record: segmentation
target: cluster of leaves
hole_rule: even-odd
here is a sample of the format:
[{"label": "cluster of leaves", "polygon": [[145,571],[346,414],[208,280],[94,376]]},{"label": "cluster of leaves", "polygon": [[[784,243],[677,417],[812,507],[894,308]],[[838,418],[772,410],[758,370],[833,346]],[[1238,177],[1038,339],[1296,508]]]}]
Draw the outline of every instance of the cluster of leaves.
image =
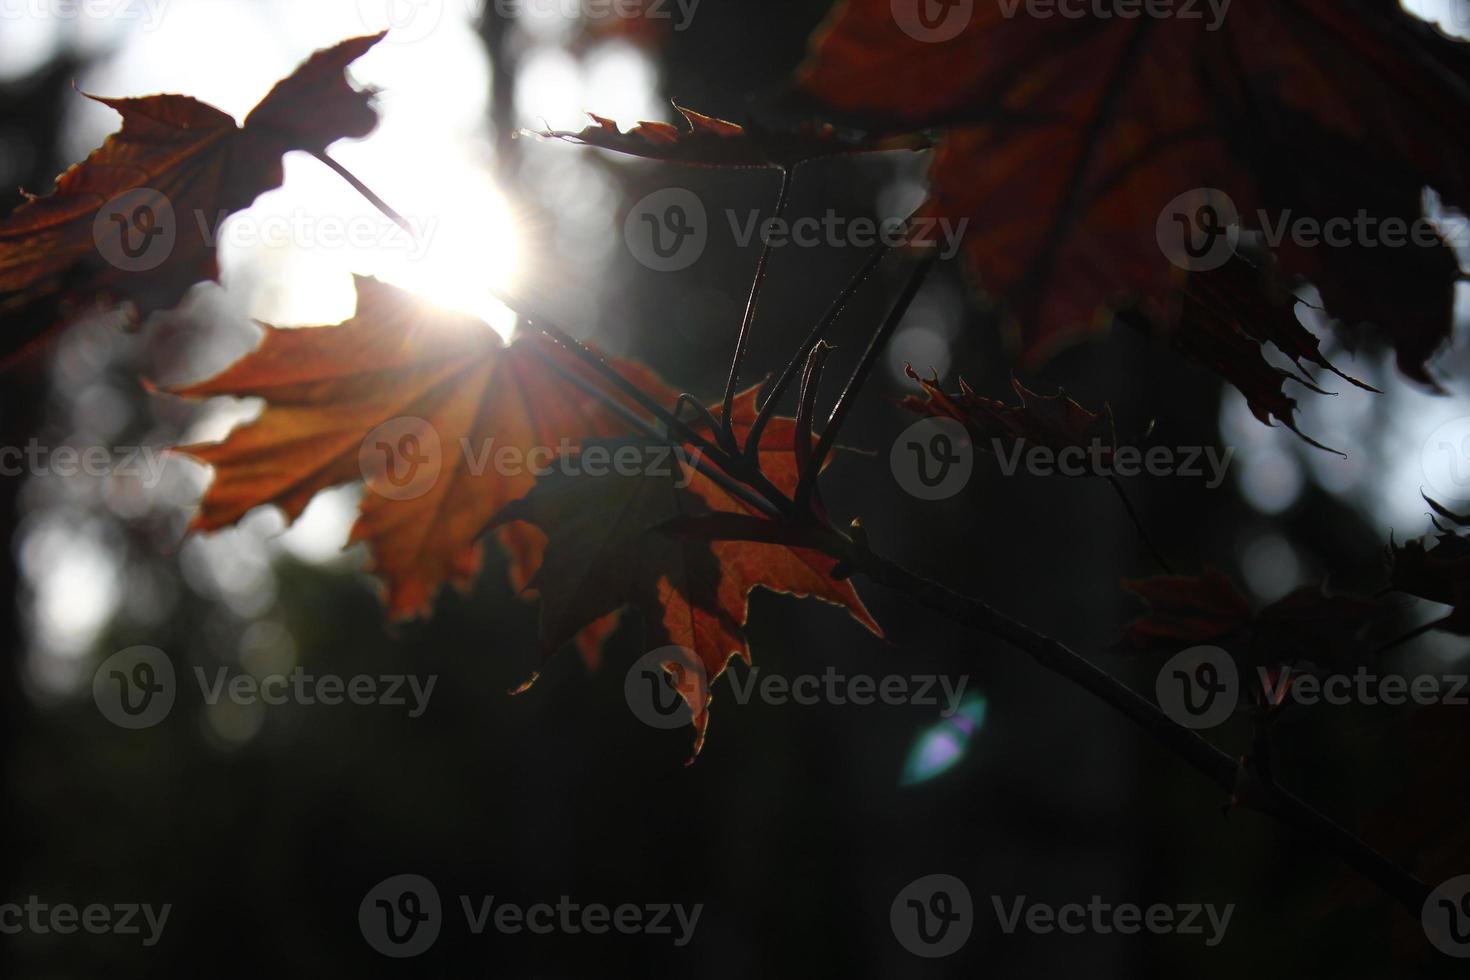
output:
[{"label": "cluster of leaves", "polygon": [[[1028,367],[1123,315],[1238,386],[1259,419],[1295,426],[1287,381],[1317,387],[1307,369],[1334,370],[1295,314],[1292,287],[1307,278],[1345,324],[1371,323],[1388,338],[1406,375],[1433,386],[1427,363],[1448,337],[1457,262],[1443,240],[1428,248],[1246,251],[1215,271],[1181,274],[1157,247],[1153,221],[1171,199],[1194,187],[1222,188],[1249,214],[1261,209],[1322,218],[1369,209],[1381,218],[1420,218],[1424,186],[1455,208],[1468,201],[1466,50],[1404,14],[1395,0],[1289,0],[1235,11],[1218,33],[1188,19],[1004,18],[1000,5],[977,5],[959,36],[935,45],[901,31],[888,0],[845,0],[816,36],[798,84],[804,96],[863,135],[821,124],[789,131],[739,125],[681,108],[682,124],[644,123],[627,133],[600,116],[584,131],[543,135],[681,165],[775,168],[789,173],[813,157],[934,147],[927,215],[967,220],[966,259],[982,290],[1003,303]],[[855,542],[830,526],[815,485],[854,393],[933,259],[925,256],[820,435],[814,432],[815,397],[825,354],[821,333],[852,293],[846,291],[766,395],[735,390],[762,275],[758,272],[724,400],[708,407],[630,362],[609,363],[564,336],[525,332],[506,345],[485,325],[434,310],[391,286],[359,279],[356,315],[340,325],[301,331],[266,329],[260,348],[213,380],[175,390],[181,397],[261,397],[265,412],[221,444],[183,450],[216,470],[194,526],[204,532],[233,524],[254,507],[273,504],[294,520],[318,491],[362,477],[358,448],[375,426],[404,415],[428,420],[448,443],[586,447],[649,439],[690,451],[667,476],[542,477],[471,472],[454,453],[430,492],[407,501],[367,492],[352,538],[367,543],[394,617],[426,613],[442,584],[465,584],[481,566],[481,539],[491,532],[509,554],[512,582],[540,600],[545,653],[574,640],[591,659],[622,609],[637,608],[652,639],[693,649],[710,681],[736,656],[750,657],[743,635],[748,597],[756,586],[835,602],[877,633],[837,554]],[[104,203],[126,189],[150,187],[191,211],[221,219],[281,182],[281,154],[366,135],[377,122],[368,94],[349,86],[343,70],[382,37],[355,38],[313,56],[237,126],[226,114],[182,95],[105,101],[124,116],[120,132],[0,225],[0,307],[19,328],[4,336],[0,352],[13,354],[84,306],[126,301],[140,314],[175,305],[188,285],[217,276],[211,237],[190,226],[160,269],[126,275],[98,258],[90,227]],[[1323,622],[1351,631],[1368,609],[1302,593],[1254,616],[1234,588],[1210,575],[1133,585],[1156,609],[1131,630],[1136,639],[1247,636],[1263,662],[1300,658]],[[1057,446],[1114,443],[1111,415],[1016,386],[1019,407],[924,381],[911,409],[958,419],[982,436]],[[1461,607],[1465,540],[1447,532],[1433,549],[1396,551],[1395,585]],[[703,740],[709,686],[684,686]],[[800,374],[797,417],[776,418],[772,407]],[[1273,367],[1261,354],[1269,343],[1297,367]]]},{"label": "cluster of leaves", "polygon": [[[1219,26],[1188,18],[1010,17],[1002,4],[977,5],[959,35],[936,44],[900,31],[888,0],[848,0],[818,34],[801,81],[804,92],[877,134],[941,127],[944,136],[931,168],[933,213],[971,219],[966,255],[983,289],[1009,304],[1029,364],[1106,325],[1108,310],[1135,306],[1153,328],[1183,334],[1185,350],[1219,347],[1196,336],[1223,330],[1198,310],[1226,315],[1252,341],[1277,340],[1276,326],[1290,335],[1281,349],[1295,355],[1306,343],[1293,322],[1265,314],[1259,294],[1195,280],[1221,278],[1220,272],[1194,273],[1184,285],[1157,247],[1153,221],[1176,196],[1197,188],[1220,188],[1236,203],[1244,221],[1262,211],[1324,220],[1361,211],[1410,223],[1423,215],[1422,189],[1431,186],[1452,208],[1466,208],[1470,126],[1467,48],[1407,14],[1396,0],[1292,0],[1232,10]],[[1449,337],[1457,261],[1444,241],[1427,248],[1308,248],[1285,240],[1277,253],[1287,275],[1310,278],[1322,294],[1327,310],[1350,325],[1370,322],[1386,333],[1406,375],[1433,385],[1426,363]],[[1238,356],[1201,358],[1257,402],[1261,389]],[[1234,297],[1235,312],[1214,301],[1222,289]]]},{"label": "cluster of leaves", "polygon": [[[1279,699],[1286,687],[1276,684],[1276,677],[1320,670],[1342,672],[1368,663],[1410,638],[1432,630],[1470,636],[1470,524],[1470,515],[1458,515],[1429,497],[1424,498],[1435,513],[1435,533],[1400,545],[1391,541],[1387,549],[1387,574],[1384,589],[1372,596],[1329,595],[1321,585],[1303,587],[1256,611],[1228,577],[1213,567],[1198,576],[1164,576],[1124,582],[1122,586],[1145,604],[1145,612],[1127,627],[1121,648],[1144,653],[1175,653],[1189,647],[1208,645],[1225,648],[1253,677],[1260,668],[1270,684],[1251,690],[1257,707],[1270,707],[1262,699]],[[1394,640],[1372,644],[1368,634],[1393,616],[1392,592],[1448,607],[1449,612]]]}]

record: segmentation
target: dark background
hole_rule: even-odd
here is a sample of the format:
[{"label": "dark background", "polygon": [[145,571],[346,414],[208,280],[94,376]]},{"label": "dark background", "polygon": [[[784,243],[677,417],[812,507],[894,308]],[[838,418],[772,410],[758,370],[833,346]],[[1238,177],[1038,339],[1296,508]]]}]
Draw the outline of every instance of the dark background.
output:
[{"label": "dark background", "polygon": [[[504,976],[1191,977],[1421,976],[1448,969],[1423,959],[1417,925],[1314,848],[1253,813],[1229,812],[1217,791],[1108,710],[998,642],[961,630],[860,579],[857,587],[888,635],[880,642],[832,607],[757,593],[749,632],[754,661],[769,673],[964,674],[990,709],[962,764],[920,785],[899,785],[908,751],[936,721],[934,708],[738,705],[717,685],[707,746],[688,769],[689,733],[648,729],[626,709],[623,672],[646,648],[637,618],[628,616],[592,673],[568,650],[548,664],[536,688],[514,699],[505,694],[536,668],[535,606],[514,596],[495,553],[470,595],[444,594],[432,619],[389,629],[369,578],[278,560],[279,600],[264,616],[293,635],[300,664],[312,673],[437,675],[439,684],[422,719],[377,707],[277,707],[244,745],[213,738],[190,686],[162,726],[131,733],[107,725],[86,695],[59,704],[30,696],[15,554],[21,484],[0,480],[6,546],[0,556],[0,635],[4,757],[3,901],[173,903],[162,943],[147,950],[131,937],[3,936],[5,976]],[[910,419],[892,403],[907,391],[883,370],[844,439],[860,449],[834,466],[825,495],[835,516],[862,516],[877,549],[1062,639],[1147,691],[1156,665],[1107,652],[1137,608],[1116,583],[1155,571],[1116,499],[1102,482],[1002,476],[983,458],[966,493],[938,504],[903,495],[888,472],[887,448]],[[1246,544],[1267,530],[1291,541],[1306,579],[1372,586],[1387,530],[1312,484],[1283,516],[1262,517],[1229,484],[1211,493],[1193,481],[1129,481],[1128,490],[1177,568],[1218,565],[1238,577]],[[676,276],[653,274],[621,254],[612,262],[597,323],[575,326],[706,398],[717,396],[756,253],[718,238],[694,269]],[[825,3],[705,0],[689,32],[652,40],[667,96],[737,121],[780,96]],[[1219,440],[1220,382],[1122,327],[1107,339],[1073,348],[1026,382],[1047,392],[1060,384],[1087,406],[1109,401],[1124,433],[1158,422],[1154,441],[1172,446]],[[1289,783],[1349,825],[1360,826],[1403,797],[1413,763],[1398,747],[1403,719],[1367,711],[1307,719],[1291,728],[1283,762]],[[582,903],[704,903],[693,943],[680,950],[667,937],[470,935],[458,913],[458,895],[554,904],[563,893]],[[1202,937],[1003,935],[989,899],[1086,903],[1095,893],[1112,902],[1236,904],[1224,944],[1206,949]],[[776,258],[757,325],[749,378],[777,369],[859,260],[852,254],[792,250]],[[447,905],[446,927],[430,952],[399,964],[373,953],[357,929],[358,902],[377,881],[407,871],[431,878]],[[908,881],[937,872],[961,877],[976,900],[977,927],[965,949],[947,960],[920,961],[894,941],[888,906]],[[62,62],[0,91],[4,127],[27,151],[5,183],[43,189],[63,166],[57,128],[77,65]],[[168,651],[181,671],[228,662],[251,622],[178,585],[178,604],[161,626],[108,629],[94,658],[144,642]],[[835,160],[800,172],[790,214],[865,213],[904,162]],[[10,446],[61,425],[54,376],[43,362],[0,380],[0,430]],[[981,392],[1002,395],[1014,364],[987,313],[964,304],[946,385],[961,372]],[[830,378],[852,363],[902,274],[892,265],[862,292],[839,327]],[[723,207],[769,207],[777,178],[752,172],[680,172],[672,177]],[[175,333],[156,329],[116,340],[106,369],[145,416],[156,410],[136,379]],[[525,189],[531,154],[588,152],[499,139],[500,173],[522,207],[553,212],[563,202]],[[1419,826],[1455,822],[1420,812],[1372,823],[1375,843],[1411,865],[1425,854]],[[124,546],[139,569],[180,580],[162,528],[119,524]],[[487,23],[483,34],[497,53],[497,133],[506,134],[516,52],[512,27]],[[618,171],[630,201],[672,181],[665,168]],[[925,296],[961,298],[966,284],[952,263],[940,269]],[[1232,727],[1214,734],[1232,752],[1245,749],[1247,731]],[[1461,785],[1462,767],[1430,768]],[[1430,878],[1464,870],[1426,866]]]}]

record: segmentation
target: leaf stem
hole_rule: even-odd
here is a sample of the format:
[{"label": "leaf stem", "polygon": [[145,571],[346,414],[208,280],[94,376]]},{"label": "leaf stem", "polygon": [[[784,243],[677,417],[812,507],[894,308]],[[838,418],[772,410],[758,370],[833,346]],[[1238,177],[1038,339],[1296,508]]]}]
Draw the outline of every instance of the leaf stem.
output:
[{"label": "leaf stem", "polygon": [[751,455],[754,447],[758,447],[763,430],[774,415],[781,397],[805,366],[812,350],[822,340],[860,287],[867,281],[890,250],[889,246],[880,243],[872,249],[863,263],[806,338],[785,369],[769,391],[749,434],[746,449],[747,455]]},{"label": "leaf stem", "polygon": [[[529,308],[527,304],[492,289],[492,295],[553,340],[562,346],[673,432],[677,432],[681,438],[694,443],[703,452],[713,457],[728,459],[720,448],[712,444],[675,414],[669,412],[611,366],[599,355],[574,338],[549,318]],[[609,399],[604,399],[609,404],[615,404]]]},{"label": "leaf stem", "polygon": [[1106,478],[1108,483],[1112,486],[1135,528],[1141,540],[1155,561],[1166,574],[1171,575],[1175,574],[1170,565],[1156,546],[1147,531],[1140,517],[1115,474],[1110,473]]},{"label": "leaf stem", "polygon": [[[647,438],[666,444],[673,440],[672,432],[661,433],[626,406],[608,397],[607,392],[567,371],[542,351],[536,352],[549,369],[570,384],[595,398],[637,432]],[[711,467],[705,459],[714,459],[718,465],[717,454],[706,454],[697,459],[689,459],[688,463],[723,489],[747,503],[772,520],[779,521],[783,516],[781,509],[748,486],[731,476],[718,466]]]},{"label": "leaf stem", "polygon": [[930,250],[916,265],[904,289],[871,339],[860,361],[841,394],[801,476],[796,495],[796,505],[799,512],[803,512],[812,498],[815,483],[858,394],[864,386],[872,372],[881,353],[904,316],[937,260],[937,250]]},{"label": "leaf stem", "polygon": [[[768,236],[763,242],[745,310],[739,330],[722,404],[722,425],[720,435],[722,444],[733,453],[740,451],[734,439],[731,417],[742,365],[748,349],[752,327],[761,291],[767,274],[773,246]],[[792,168],[782,168],[780,189],[773,217],[779,219],[784,215],[789,201],[794,172]]]},{"label": "leaf stem", "polygon": [[346,168],[332,158],[323,150],[311,150],[311,154],[345,180],[377,209],[407,233],[413,241],[418,242],[418,234],[407,220]]}]

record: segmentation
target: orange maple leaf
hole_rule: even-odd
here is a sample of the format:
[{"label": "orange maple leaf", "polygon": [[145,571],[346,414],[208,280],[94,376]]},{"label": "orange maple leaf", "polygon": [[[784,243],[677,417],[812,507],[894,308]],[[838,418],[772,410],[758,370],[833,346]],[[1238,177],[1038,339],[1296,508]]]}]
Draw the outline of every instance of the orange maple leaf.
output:
[{"label": "orange maple leaf", "polygon": [[[689,654],[675,661],[676,689],[689,705],[696,733],[693,754],[698,755],[707,732],[709,689],[736,655],[751,662],[744,634],[750,593],[757,587],[838,604],[875,635],[883,634],[849,582],[833,577],[836,561],[821,552],[777,541],[705,540],[666,532],[669,525],[710,514],[759,515],[760,511],[682,455],[674,472],[572,477],[558,473],[539,480],[529,494],[508,506],[495,521],[498,527],[525,521],[547,533],[545,564],[533,584],[542,592],[541,640],[548,655],[596,620],[630,605],[640,610],[653,647],[678,646]],[[763,432],[757,454],[766,477],[785,494],[794,493],[800,474],[795,451],[796,420],[776,417]],[[756,417],[756,388],[740,394],[732,405],[731,424],[739,440],[746,440]]]},{"label": "orange maple leaf", "polygon": [[95,98],[121,114],[124,124],[85,160],[61,174],[49,196],[30,198],[0,223],[0,308],[9,328],[0,339],[0,361],[13,358],[75,313],[128,301],[137,317],[176,305],[190,285],[218,277],[215,243],[221,221],[283,182],[282,155],[295,149],[320,154],[338,139],[366,137],[378,122],[369,93],[352,88],[343,70],[382,38],[380,34],[348,40],[316,53],[269,92],[240,126],[228,113],[184,95],[158,95],[140,98]]},{"label": "orange maple leaf", "polygon": [[[619,436],[630,431],[629,424],[602,399],[634,409],[627,395],[587,393],[601,382],[591,369],[540,333],[523,334],[507,345],[489,326],[470,316],[435,310],[402,290],[369,278],[357,278],[357,315],[337,326],[296,329],[267,328],[260,348],[211,380],[172,390],[189,399],[224,395],[265,399],[264,413],[219,444],[188,446],[178,450],[214,467],[215,475],[191,528],[207,532],[234,524],[255,507],[272,504],[294,521],[317,493],[334,486],[365,480],[366,492],[351,540],[366,542],[386,587],[388,612],[396,619],[427,612],[442,583],[468,584],[481,565],[480,539],[494,514],[532,488],[535,473],[586,438]],[[519,589],[540,566],[543,539],[535,529],[519,526],[501,529],[498,539],[510,554],[512,580]],[[669,404],[676,396],[649,372],[631,363],[616,367],[652,397]]]}]

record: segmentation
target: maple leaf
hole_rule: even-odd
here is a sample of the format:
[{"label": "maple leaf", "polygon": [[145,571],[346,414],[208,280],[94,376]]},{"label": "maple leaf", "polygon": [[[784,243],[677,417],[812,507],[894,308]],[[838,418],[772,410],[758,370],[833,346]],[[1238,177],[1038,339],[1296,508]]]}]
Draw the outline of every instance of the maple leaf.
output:
[{"label": "maple leaf", "polygon": [[1360,634],[1384,615],[1384,605],[1379,601],[1343,595],[1328,595],[1318,586],[1304,586],[1256,612],[1228,577],[1213,567],[1200,576],[1163,576],[1122,582],[1123,588],[1144,601],[1147,611],[1128,625],[1124,642],[1136,650],[1173,652],[1196,645],[1222,645],[1232,647],[1250,664],[1271,667],[1302,664],[1334,665],[1350,661],[1361,649]]},{"label": "maple leaf", "polygon": [[873,140],[844,139],[834,127],[805,125],[794,132],[779,132],[745,127],[674,104],[686,125],[682,127],[667,123],[643,121],[625,134],[613,120],[589,113],[594,124],[577,132],[549,130],[534,134],[646,158],[689,165],[712,167],[789,169],[802,161],[841,154],[923,149],[929,141],[920,135]]},{"label": "maple leaf", "polygon": [[1239,634],[1249,627],[1251,616],[1250,604],[1229,579],[1217,569],[1207,568],[1202,576],[1158,576],[1146,579],[1123,581],[1122,587],[1143,601],[1148,611],[1127,626],[1126,641],[1140,650],[1166,649],[1173,650],[1212,643]]},{"label": "maple leaf", "polygon": [[920,414],[956,420],[966,426],[978,443],[1004,451],[1019,443],[1050,448],[1055,451],[1073,447],[1091,451],[1096,445],[1102,462],[1110,459],[1117,446],[1110,406],[1105,406],[1101,412],[1091,412],[1059,390],[1056,395],[1043,396],[1029,390],[1017,379],[1012,378],[1012,386],[1020,402],[1016,406],[978,395],[961,378],[959,394],[952,396],[943,391],[936,376],[931,379],[920,378],[911,365],[905,365],[906,374],[923,387],[925,397],[908,396],[902,402],[903,407]]},{"label": "maple leaf", "polygon": [[[1409,541],[1401,546],[1389,541],[1390,585],[1395,589],[1434,602],[1453,607],[1451,612],[1433,624],[1432,628],[1470,637],[1470,538],[1442,525],[1436,519],[1435,524],[1438,533],[1433,536]],[[1426,496],[1426,500],[1439,517],[1462,528],[1470,528],[1470,515],[1459,515]]]},{"label": "maple leaf", "polygon": [[[337,326],[283,330],[267,327],[260,348],[211,380],[171,391],[187,398],[227,396],[264,398],[263,414],[218,444],[188,446],[177,450],[213,467],[215,473],[191,529],[207,532],[232,525],[257,506],[273,504],[292,522],[321,490],[366,479],[367,487],[351,540],[367,542],[375,571],[386,584],[388,612],[396,619],[427,612],[441,583],[467,584],[481,565],[480,537],[501,507],[530,490],[535,472],[588,437],[613,437],[630,431],[628,422],[608,405],[634,408],[627,395],[602,392],[596,372],[539,332],[521,335],[508,345],[489,326],[470,316],[434,310],[404,291],[369,278],[357,278],[357,314]],[[504,527],[497,537],[511,557],[512,582],[520,589],[540,565],[544,539],[533,527]],[[652,397],[671,403],[675,395],[646,369],[625,362],[615,367]],[[591,648],[612,626],[604,622],[586,642]]]},{"label": "maple leaf", "polygon": [[[1148,316],[1172,325],[1179,317],[1178,270],[1166,259],[1161,237],[1181,199],[1194,202],[1178,215],[1204,233],[1199,207],[1231,199],[1250,228],[1257,213],[1323,222],[1368,213],[1381,224],[1422,218],[1421,188],[1433,187],[1455,208],[1470,201],[1470,90],[1464,83],[1468,49],[1411,17],[1393,0],[1296,0],[1236,6],[1219,24],[1184,17],[1016,16],[1016,2],[948,6],[940,24],[903,16],[925,5],[887,0],[846,0],[816,35],[801,81],[803,92],[879,134],[948,127],[931,167],[933,215],[970,219],[965,251],[983,289],[1005,300],[1023,330],[1023,351],[1032,365],[1065,344],[1104,328],[1114,310],[1140,304]],[[1279,248],[1284,270],[1316,282],[1329,312],[1351,325],[1369,321],[1389,334],[1405,374],[1432,386],[1426,362],[1449,337],[1454,284],[1460,274],[1452,250],[1441,240],[1398,248],[1309,246],[1288,236]]]},{"label": "maple leaf", "polygon": [[[708,724],[709,689],[735,655],[751,662],[743,630],[748,618],[748,597],[755,587],[823,600],[841,606],[877,636],[882,633],[850,584],[834,577],[835,560],[815,550],[780,541],[708,540],[668,532],[679,521],[714,514],[752,518],[760,512],[754,505],[701,470],[685,455],[670,470],[574,476],[559,472],[541,478],[527,496],[508,505],[494,522],[498,527],[524,521],[542,529],[548,537],[543,566],[532,584],[541,594],[541,642],[548,655],[597,620],[628,605],[640,610],[654,647],[677,646],[688,650],[699,669],[676,671],[676,687],[693,712],[695,757],[703,746]],[[774,418],[763,432],[757,451],[763,473],[787,495],[795,491],[800,473],[794,449],[795,419]],[[740,393],[732,406],[731,425],[741,442],[748,436],[756,416],[756,388]]]},{"label": "maple leaf", "polygon": [[[1308,374],[1302,361],[1333,373],[1366,391],[1378,390],[1340,371],[1321,354],[1319,340],[1299,322],[1295,312],[1296,301],[1276,276],[1272,258],[1265,254],[1257,254],[1255,263],[1237,255],[1218,270],[1190,274],[1182,290],[1180,316],[1172,327],[1144,317],[1124,318],[1151,335],[1167,338],[1178,352],[1207,367],[1238,388],[1256,419],[1269,426],[1275,418],[1313,447],[1329,449],[1300,431],[1295,421],[1296,401],[1286,394],[1285,385],[1289,380],[1321,395],[1326,393]],[[1263,346],[1268,342],[1293,361],[1297,369],[1295,373],[1269,363],[1263,355]]]},{"label": "maple leaf", "polygon": [[0,341],[0,360],[11,359],[74,314],[127,301],[137,317],[176,305],[190,285],[218,277],[215,243],[223,219],[283,182],[282,155],[295,149],[320,155],[338,139],[366,137],[378,122],[369,93],[352,88],[343,70],[382,38],[382,34],[352,39],[313,54],[296,72],[276,85],[239,126],[228,113],[184,95],[158,95],[139,98],[94,98],[122,115],[122,127],[87,158],[61,175],[49,196],[31,197],[0,223],[0,308],[9,328]]}]

